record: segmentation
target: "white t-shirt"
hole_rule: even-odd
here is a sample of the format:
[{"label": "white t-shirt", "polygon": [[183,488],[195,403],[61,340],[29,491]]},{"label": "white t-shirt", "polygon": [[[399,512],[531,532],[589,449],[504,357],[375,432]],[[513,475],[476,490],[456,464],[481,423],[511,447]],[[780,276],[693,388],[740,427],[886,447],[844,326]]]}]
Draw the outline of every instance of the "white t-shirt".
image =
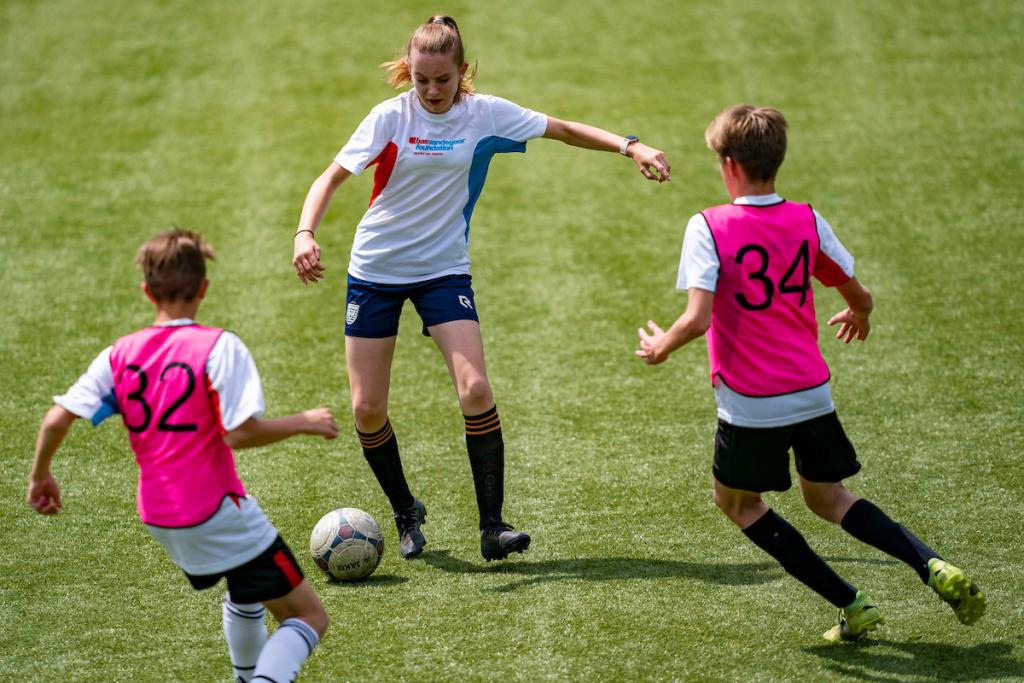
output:
[{"label": "white t-shirt", "polygon": [[337,155],[335,162],[355,175],[376,162],[371,204],[357,227],[348,272],[357,278],[380,284],[407,284],[452,274],[469,274],[470,262],[468,247],[471,215],[484,183],[491,157],[496,153],[525,152],[525,141],[544,135],[548,117],[498,97],[486,95],[461,95],[448,112],[439,115],[425,111],[413,89],[376,105]]},{"label": "white t-shirt", "polygon": [[[809,389],[780,396],[764,397],[750,397],[735,392],[716,378],[715,391],[718,417],[732,425],[760,428],[783,426],[800,422],[833,412],[835,408],[828,383]],[[690,218],[685,231],[677,280],[677,289],[699,288],[713,293],[716,289],[720,263],[712,234],[704,216],[699,213]],[[818,212],[814,211],[819,242],[819,257],[827,257],[850,278],[854,276],[854,259],[837,238],[831,226]],[[735,204],[760,206],[776,204],[784,200],[775,193],[767,195],[747,196],[734,199]]]},{"label": "white t-shirt", "polygon": [[[224,331],[217,339],[207,359],[206,373],[219,399],[221,422],[225,431],[232,431],[251,417],[261,417],[266,409],[259,376],[253,358],[244,343],[232,332]],[[110,363],[111,346],[103,350],[90,365],[88,369],[66,393],[53,398],[54,402],[79,417],[90,420],[94,426],[117,412],[116,401],[114,397],[114,381]],[[164,323],[169,326],[195,324],[191,319],[183,318]]]}]

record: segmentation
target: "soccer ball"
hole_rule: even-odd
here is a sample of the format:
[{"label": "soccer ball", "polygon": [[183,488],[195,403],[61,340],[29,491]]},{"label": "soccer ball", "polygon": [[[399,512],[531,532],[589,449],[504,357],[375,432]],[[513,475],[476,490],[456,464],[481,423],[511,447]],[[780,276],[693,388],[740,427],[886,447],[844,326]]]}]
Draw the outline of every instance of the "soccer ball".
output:
[{"label": "soccer ball", "polygon": [[371,575],[380,563],[384,550],[384,540],[380,529],[372,516],[362,510],[354,508],[341,508],[325,514],[313,529],[310,540],[310,551],[315,563],[331,578],[342,581],[356,581],[364,579]]}]

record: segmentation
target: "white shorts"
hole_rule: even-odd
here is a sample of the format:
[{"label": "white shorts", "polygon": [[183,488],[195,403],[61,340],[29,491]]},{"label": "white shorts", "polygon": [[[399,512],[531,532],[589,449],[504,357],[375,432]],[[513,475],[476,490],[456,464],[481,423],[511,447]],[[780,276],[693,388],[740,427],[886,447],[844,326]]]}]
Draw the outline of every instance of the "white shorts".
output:
[{"label": "white shorts", "polygon": [[145,525],[149,532],[163,545],[174,561],[182,570],[193,575],[203,575],[224,572],[249,562],[268,548],[279,534],[253,497],[241,498],[227,494],[216,512],[206,521],[197,525],[183,528],[174,528]]}]

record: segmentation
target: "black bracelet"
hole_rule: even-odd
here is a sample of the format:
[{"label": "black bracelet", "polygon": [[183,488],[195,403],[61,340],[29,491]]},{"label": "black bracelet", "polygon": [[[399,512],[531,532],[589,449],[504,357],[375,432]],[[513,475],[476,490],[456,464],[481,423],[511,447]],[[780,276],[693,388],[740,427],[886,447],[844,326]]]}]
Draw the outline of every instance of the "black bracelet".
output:
[{"label": "black bracelet", "polygon": [[293,237],[304,232],[308,232],[309,233],[315,237],[315,233],[311,230],[307,229],[302,229],[297,231]]}]

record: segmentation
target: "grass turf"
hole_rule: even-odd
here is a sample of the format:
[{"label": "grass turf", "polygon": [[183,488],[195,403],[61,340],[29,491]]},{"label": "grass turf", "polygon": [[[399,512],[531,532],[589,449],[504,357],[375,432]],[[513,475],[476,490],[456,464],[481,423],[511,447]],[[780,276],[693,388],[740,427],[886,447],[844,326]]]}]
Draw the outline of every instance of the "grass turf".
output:
[{"label": "grass turf", "polygon": [[[430,509],[427,552],[420,562],[400,562],[387,509],[350,432],[332,444],[300,439],[238,456],[242,477],[297,553],[333,618],[332,631],[303,671],[303,680],[483,680],[1010,680],[1022,678],[1020,535],[1024,488],[1019,466],[1023,418],[1020,178],[1024,156],[1024,10],[1008,2],[900,2],[542,3],[450,3],[480,70],[478,88],[541,111],[639,136],[668,153],[675,178],[668,187],[646,183],[625,160],[535,140],[528,155],[496,158],[473,220],[474,273],[490,370],[509,445],[506,516],[536,537],[527,556],[488,566],[478,557],[473,496],[458,409],[442,361],[408,312],[399,340],[390,408],[411,482]],[[148,234],[173,222],[200,228],[220,251],[202,321],[237,330],[257,358],[272,416],[326,403],[347,423],[340,298],[351,235],[369,193],[369,178],[354,179],[337,194],[320,236],[330,278],[306,289],[290,273],[290,237],[306,189],[372,105],[391,95],[374,65],[391,57],[435,7],[424,3],[139,3],[9,1],[0,6],[0,290],[7,324],[0,328],[0,453],[0,680],[229,680],[216,592],[194,593],[133,516],[134,466],[121,428],[76,426],[54,464],[67,507],[57,519],[39,518],[21,502],[38,418],[105,344],[151,319],[131,256]],[[790,119],[790,151],[778,182],[783,196],[811,202],[832,222],[878,301],[871,340],[848,349],[822,335],[840,413],[866,467],[850,484],[973,574],[990,596],[990,612],[975,628],[964,629],[906,568],[812,518],[793,491],[769,498],[845,576],[878,599],[889,620],[866,644],[834,648],[819,641],[834,612],[745,540],[710,503],[708,474],[714,413],[701,343],[652,370],[632,358],[636,328],[649,317],[668,324],[684,304],[672,287],[684,221],[696,210],[726,199],[701,133],[716,111],[739,100],[773,104]],[[348,504],[370,510],[386,530],[389,549],[373,581],[355,586],[327,584],[303,552],[309,531],[322,512]],[[818,289],[821,318],[840,306],[835,294]]]}]

